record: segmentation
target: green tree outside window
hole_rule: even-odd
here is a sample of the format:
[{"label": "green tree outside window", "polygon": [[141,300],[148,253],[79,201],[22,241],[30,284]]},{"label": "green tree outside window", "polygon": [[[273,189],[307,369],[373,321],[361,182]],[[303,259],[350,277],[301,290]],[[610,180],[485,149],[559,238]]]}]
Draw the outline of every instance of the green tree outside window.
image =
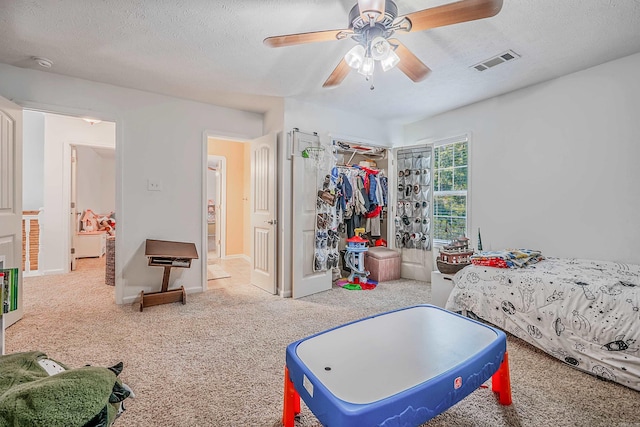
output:
[{"label": "green tree outside window", "polygon": [[468,152],[467,141],[437,146],[434,149],[434,165],[433,169],[434,185],[434,240],[449,241],[463,235],[468,235],[467,230]]}]

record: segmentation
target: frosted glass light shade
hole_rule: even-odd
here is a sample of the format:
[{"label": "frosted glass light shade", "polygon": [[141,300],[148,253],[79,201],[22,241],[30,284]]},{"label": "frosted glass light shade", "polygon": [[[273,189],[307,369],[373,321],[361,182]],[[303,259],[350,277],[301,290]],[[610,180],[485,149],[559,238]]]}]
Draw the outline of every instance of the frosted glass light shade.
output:
[{"label": "frosted glass light shade", "polygon": [[391,51],[391,47],[388,41],[383,37],[379,36],[374,38],[371,42],[371,57],[375,60],[382,60],[387,57],[389,52]]},{"label": "frosted glass light shade", "polygon": [[352,68],[358,69],[362,66],[364,59],[365,55],[365,51],[364,46],[358,44],[348,51],[344,58],[346,63]]},{"label": "frosted glass light shade", "polygon": [[374,69],[374,60],[370,57],[365,57],[361,66],[358,71],[361,74],[368,77],[373,75]]},{"label": "frosted glass light shade", "polygon": [[394,67],[400,62],[400,59],[398,55],[393,50],[389,50],[389,51],[386,57],[380,61],[383,71],[385,72]]}]

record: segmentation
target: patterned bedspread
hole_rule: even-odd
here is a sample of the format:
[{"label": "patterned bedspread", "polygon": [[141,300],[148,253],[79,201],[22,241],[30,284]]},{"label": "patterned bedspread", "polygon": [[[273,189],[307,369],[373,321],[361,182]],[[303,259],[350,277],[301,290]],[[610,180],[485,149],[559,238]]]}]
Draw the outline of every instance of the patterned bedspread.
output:
[{"label": "patterned bedspread", "polygon": [[570,365],[598,376],[640,391],[640,266],[593,260],[548,258],[525,268],[508,269],[471,265],[459,271],[452,279],[455,285],[446,305],[447,309],[455,312],[466,311],[515,335]]}]

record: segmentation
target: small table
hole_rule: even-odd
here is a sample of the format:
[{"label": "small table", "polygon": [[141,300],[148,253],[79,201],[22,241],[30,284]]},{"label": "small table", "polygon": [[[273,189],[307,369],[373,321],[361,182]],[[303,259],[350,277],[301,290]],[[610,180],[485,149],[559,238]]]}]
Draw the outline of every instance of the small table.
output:
[{"label": "small table", "polygon": [[140,296],[140,312],[146,306],[150,306],[181,301],[184,305],[186,302],[186,293],[183,285],[178,289],[168,290],[170,272],[172,267],[189,268],[193,259],[198,259],[197,249],[193,243],[146,239],[145,254],[149,259],[148,266],[160,266],[164,267],[164,273],[161,291],[146,294],[142,290]]},{"label": "small table", "polygon": [[441,308],[445,308],[448,298],[454,287],[453,278],[456,274],[446,274],[436,270],[431,272],[431,292],[432,296],[431,303]]},{"label": "small table", "polygon": [[293,427],[295,417],[300,411],[300,397],[324,426],[382,426],[391,425],[418,426],[441,413],[471,393],[491,377],[493,391],[498,393],[500,404],[511,405],[511,393],[505,333],[497,329],[431,305],[418,305],[366,318],[334,328],[292,343],[286,348],[286,357],[283,426]]}]

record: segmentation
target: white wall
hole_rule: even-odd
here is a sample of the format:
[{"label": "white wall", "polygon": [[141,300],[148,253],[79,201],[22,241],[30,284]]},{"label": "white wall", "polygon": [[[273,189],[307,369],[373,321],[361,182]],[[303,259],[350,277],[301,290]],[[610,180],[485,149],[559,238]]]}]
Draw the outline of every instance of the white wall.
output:
[{"label": "white wall", "polygon": [[43,207],[44,201],[44,178],[43,174],[44,170],[44,113],[26,110],[23,115],[23,210],[37,210]]},{"label": "white wall", "polygon": [[286,132],[295,127],[304,132],[317,132],[322,143],[328,144],[331,142],[330,135],[338,135],[342,137],[351,137],[361,142],[366,142],[373,145],[392,146],[392,141],[389,126],[383,121],[363,116],[356,113],[331,109],[292,99],[285,99],[284,123]]},{"label": "white wall", "polygon": [[[120,191],[116,203],[117,219],[116,258],[116,302],[132,302],[142,291],[158,291],[162,280],[162,269],[148,267],[144,251],[145,240],[149,238],[192,242],[196,244],[200,259],[193,262],[190,269],[177,269],[171,275],[171,284],[184,285],[188,291],[202,290],[202,263],[206,249],[201,247],[205,211],[198,208],[202,205],[203,135],[206,129],[218,134],[245,139],[256,138],[262,134],[262,115],[225,108],[33,70],[29,70],[0,64],[0,95],[22,105],[81,115],[88,115],[117,122],[116,187]],[[148,178],[162,182],[163,191],[157,192],[146,191]]]},{"label": "white wall", "polygon": [[637,54],[405,126],[405,143],[412,143],[425,138],[444,138],[468,131],[472,133],[470,145],[471,191],[471,233],[475,243],[477,228],[481,227],[484,250],[520,247],[539,249],[549,256],[610,260],[640,264],[640,253],[636,248],[640,235],[638,216],[640,209],[640,153],[638,113],[640,109],[640,54]]},{"label": "white wall", "polygon": [[115,157],[108,157],[102,156],[100,164],[101,168],[100,172],[101,180],[101,190],[100,213],[108,214],[110,212],[115,212],[116,208],[116,176],[115,172],[116,170]]},{"label": "white wall", "polygon": [[[77,146],[77,195],[78,211],[81,212],[90,209],[97,214],[102,212],[100,205],[102,200],[100,183],[101,167],[100,156],[90,148],[83,146]],[[115,131],[114,133],[114,143],[115,141]]]},{"label": "white wall", "polygon": [[[90,209],[97,214],[107,214],[112,211],[115,211],[115,165],[112,159],[106,158],[97,153],[93,148],[85,146],[76,146],[77,152],[77,207],[79,212]],[[115,146],[115,131],[113,137],[113,142]]]}]

